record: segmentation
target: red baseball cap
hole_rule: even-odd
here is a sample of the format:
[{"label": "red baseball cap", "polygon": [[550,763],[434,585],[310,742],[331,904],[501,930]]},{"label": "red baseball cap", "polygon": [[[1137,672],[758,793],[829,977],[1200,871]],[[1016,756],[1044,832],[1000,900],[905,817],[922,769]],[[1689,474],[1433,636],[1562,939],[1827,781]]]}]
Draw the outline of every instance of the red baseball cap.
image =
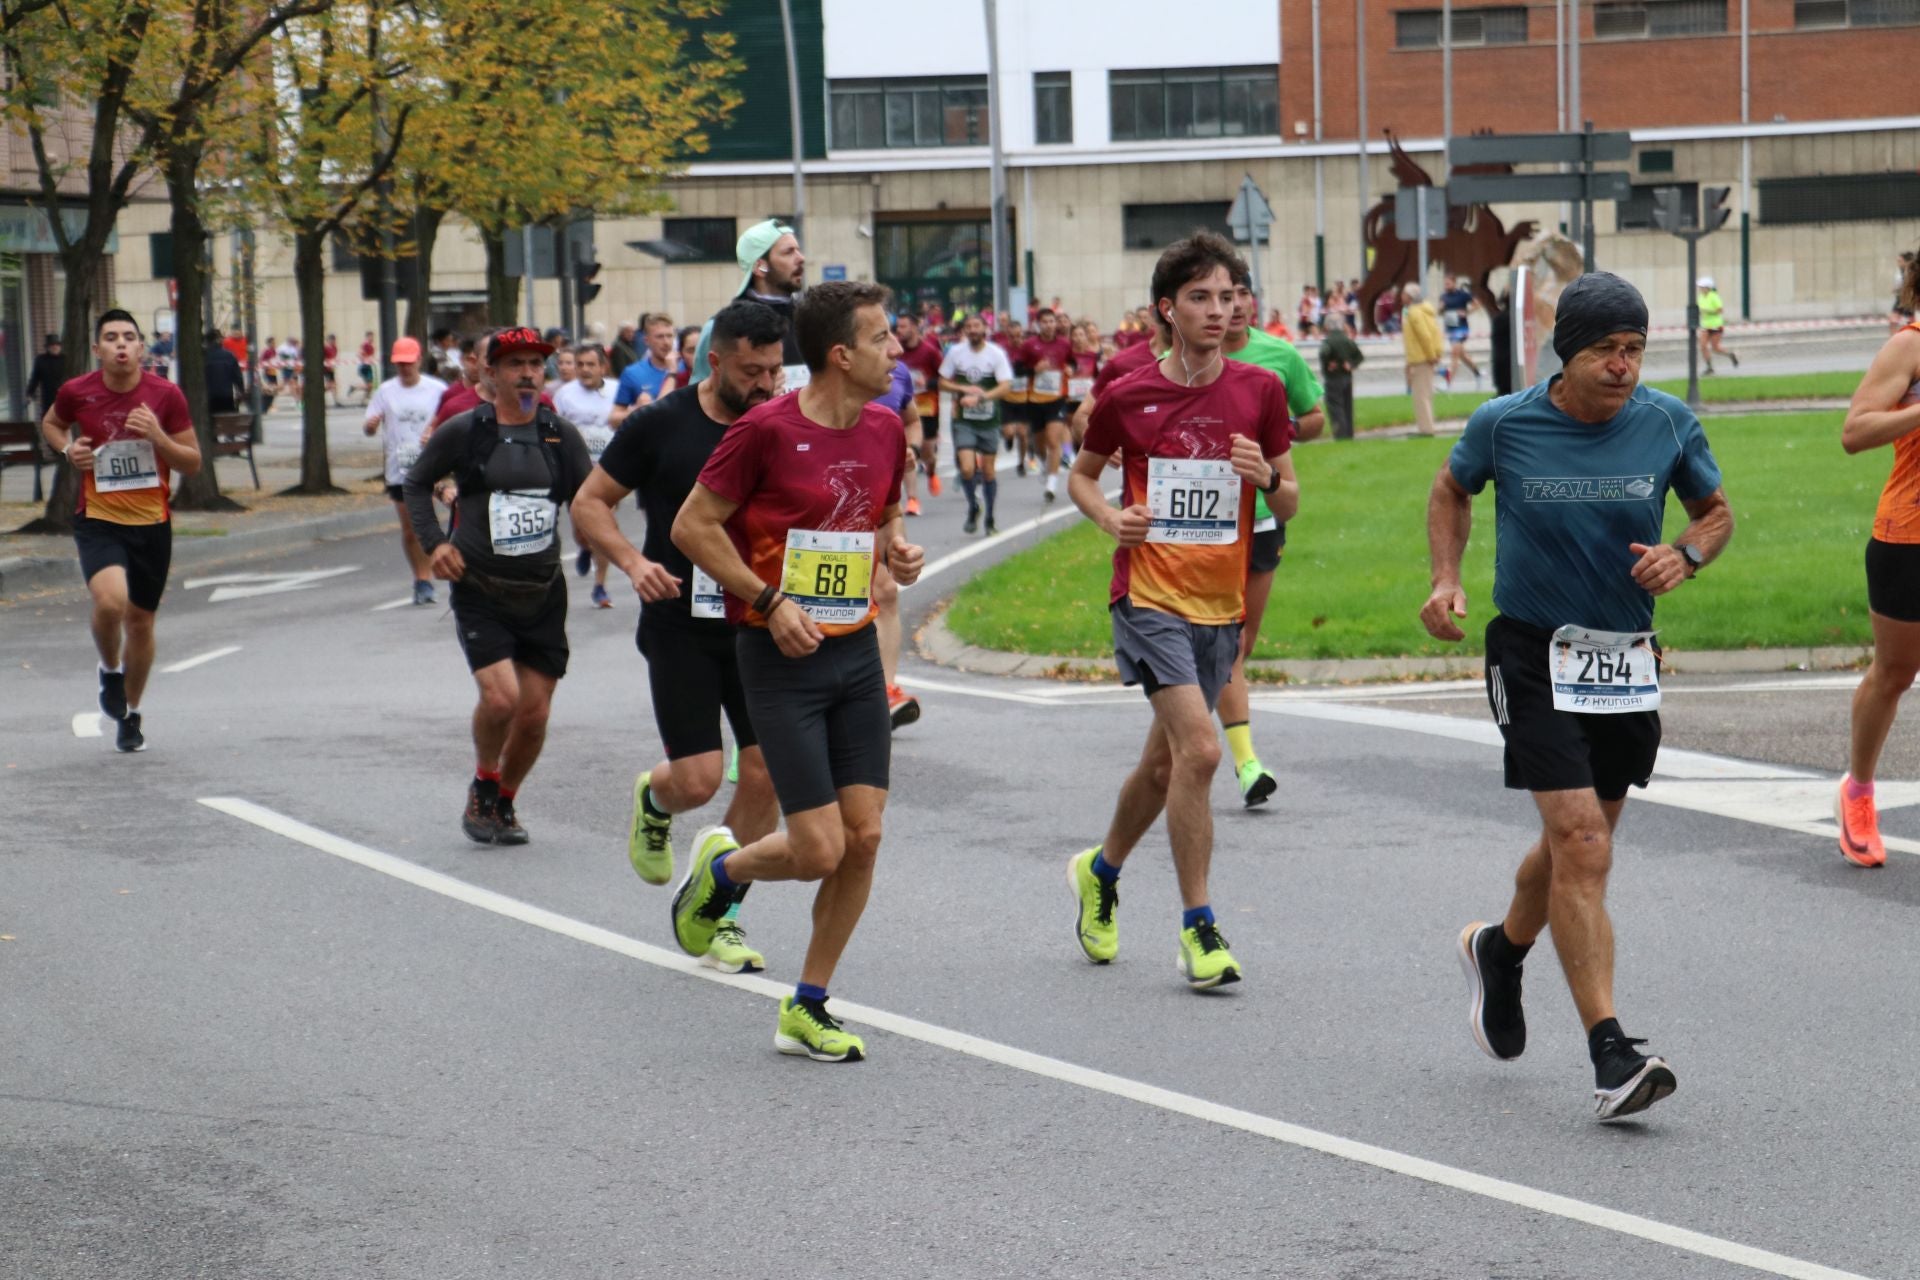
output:
[{"label": "red baseball cap", "polygon": [[395,340],[390,353],[390,359],[396,363],[416,363],[420,361],[422,353],[419,341],[409,335]]},{"label": "red baseball cap", "polygon": [[537,330],[524,326],[501,330],[490,338],[487,347],[487,361],[491,364],[504,355],[522,351],[532,351],[544,357],[553,354],[555,347],[544,339]]}]

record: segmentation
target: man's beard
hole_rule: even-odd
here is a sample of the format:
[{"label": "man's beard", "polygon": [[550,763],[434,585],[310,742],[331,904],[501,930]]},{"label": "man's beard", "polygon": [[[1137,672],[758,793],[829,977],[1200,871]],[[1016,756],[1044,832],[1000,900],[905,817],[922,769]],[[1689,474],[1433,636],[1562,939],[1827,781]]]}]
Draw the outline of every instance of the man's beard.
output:
[{"label": "man's beard", "polygon": [[765,402],[770,397],[758,388],[752,388],[743,392],[730,385],[724,378],[716,377],[715,384],[715,395],[727,409],[736,416],[742,415],[757,404]]}]

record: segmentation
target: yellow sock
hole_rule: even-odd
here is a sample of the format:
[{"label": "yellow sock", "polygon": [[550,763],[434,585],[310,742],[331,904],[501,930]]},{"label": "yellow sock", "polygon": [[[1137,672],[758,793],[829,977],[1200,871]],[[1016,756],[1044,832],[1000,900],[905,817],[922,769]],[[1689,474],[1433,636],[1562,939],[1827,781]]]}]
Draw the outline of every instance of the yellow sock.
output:
[{"label": "yellow sock", "polygon": [[1257,758],[1253,743],[1250,725],[1246,722],[1225,726],[1225,735],[1234,759],[1236,771]]}]

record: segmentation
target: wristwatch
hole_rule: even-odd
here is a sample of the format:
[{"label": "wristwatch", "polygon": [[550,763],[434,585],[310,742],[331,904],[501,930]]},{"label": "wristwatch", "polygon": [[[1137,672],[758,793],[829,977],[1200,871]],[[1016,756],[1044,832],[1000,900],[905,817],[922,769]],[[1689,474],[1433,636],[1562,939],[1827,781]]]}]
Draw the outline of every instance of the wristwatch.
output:
[{"label": "wristwatch", "polygon": [[1268,484],[1260,491],[1270,496],[1276,492],[1283,476],[1276,467],[1272,467],[1272,476]]},{"label": "wristwatch", "polygon": [[1682,554],[1690,567],[1689,577],[1695,576],[1704,566],[1705,558],[1700,549],[1690,544],[1675,544],[1675,550]]}]

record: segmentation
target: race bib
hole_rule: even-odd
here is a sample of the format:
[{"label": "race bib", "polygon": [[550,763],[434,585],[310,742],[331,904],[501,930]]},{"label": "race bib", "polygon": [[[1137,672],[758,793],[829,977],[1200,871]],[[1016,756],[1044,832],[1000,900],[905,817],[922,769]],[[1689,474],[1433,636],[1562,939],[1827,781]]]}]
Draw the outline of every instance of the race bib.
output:
[{"label": "race bib", "polygon": [[1554,632],[1548,651],[1548,665],[1555,710],[1588,714],[1615,714],[1658,710],[1661,698],[1652,632],[1628,633],[1592,630],[1565,625]]},{"label": "race bib", "polygon": [[1094,378],[1090,377],[1076,377],[1068,379],[1068,398],[1074,400],[1084,400],[1092,394]]},{"label": "race bib", "polygon": [[782,591],[816,622],[823,624],[855,624],[865,619],[869,611],[874,544],[873,532],[830,532],[790,530],[786,543]]},{"label": "race bib", "polygon": [[971,421],[990,421],[994,418],[996,410],[995,402],[983,397],[980,401],[971,406],[961,406],[961,418]]},{"label": "race bib", "polygon": [[810,368],[804,363],[783,366],[784,392],[796,392],[808,385],[810,381]]},{"label": "race bib", "polygon": [[1269,515],[1262,518],[1257,518],[1251,528],[1254,533],[1272,532],[1278,530],[1279,524],[1276,517]]},{"label": "race bib", "polygon": [[558,506],[543,493],[495,492],[489,496],[489,519],[491,543],[494,553],[503,556],[520,556],[538,553],[553,545]]},{"label": "race bib", "polygon": [[1035,372],[1032,387],[1033,394],[1059,396],[1063,387],[1063,373],[1057,369]]},{"label": "race bib", "polygon": [[909,371],[913,391],[916,395],[925,394],[928,390],[927,379],[924,369],[912,369]]},{"label": "race bib", "polygon": [[118,440],[102,445],[95,450],[95,491],[105,493],[158,488],[159,484],[155,447],[151,440]]},{"label": "race bib", "polygon": [[696,565],[693,570],[693,583],[690,603],[691,617],[698,619],[718,620],[725,618],[724,595],[716,580]]},{"label": "race bib", "polygon": [[613,430],[604,426],[583,428],[581,434],[591,459],[597,463],[613,438]]},{"label": "race bib", "polygon": [[1151,458],[1148,463],[1148,505],[1151,524],[1145,541],[1194,545],[1227,545],[1238,540],[1239,506],[1243,481],[1233,472],[1228,459],[1173,459]]}]

